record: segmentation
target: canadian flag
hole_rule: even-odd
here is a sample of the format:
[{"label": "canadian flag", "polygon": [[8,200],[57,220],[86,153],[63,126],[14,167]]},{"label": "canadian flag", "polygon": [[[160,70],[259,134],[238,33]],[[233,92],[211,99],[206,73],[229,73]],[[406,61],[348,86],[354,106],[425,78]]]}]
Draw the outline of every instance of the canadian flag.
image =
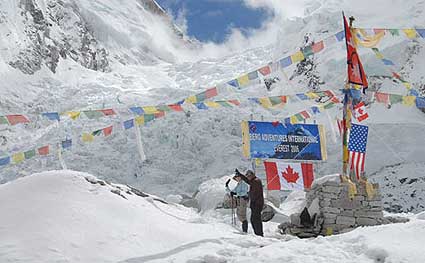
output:
[{"label": "canadian flag", "polygon": [[366,107],[364,103],[365,102],[361,102],[354,106],[354,111],[356,119],[360,122],[368,118],[369,116],[367,112],[366,111]]},{"label": "canadian flag", "polygon": [[313,164],[303,163],[290,163],[282,161],[270,162],[265,161],[264,164],[266,172],[267,182],[267,190],[300,190],[309,189],[314,179],[313,168]]}]

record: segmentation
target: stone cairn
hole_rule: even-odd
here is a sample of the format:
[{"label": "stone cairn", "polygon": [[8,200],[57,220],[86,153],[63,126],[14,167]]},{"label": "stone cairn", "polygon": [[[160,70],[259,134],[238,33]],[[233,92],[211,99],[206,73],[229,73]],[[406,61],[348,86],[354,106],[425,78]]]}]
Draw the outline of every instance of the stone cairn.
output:
[{"label": "stone cairn", "polygon": [[[300,222],[300,213],[294,214],[290,216],[291,222],[282,223],[279,227],[281,233],[291,234],[300,237],[312,237],[320,235],[329,235],[347,232],[359,226],[370,226],[389,223],[383,216],[383,206],[378,184],[368,184],[368,190],[365,182],[360,182],[354,183],[347,180],[342,180],[341,175],[330,175],[316,180],[313,184],[311,189],[306,191],[306,205],[312,218],[314,218],[314,223],[310,226],[303,226]],[[353,191],[354,184],[356,190]]]}]

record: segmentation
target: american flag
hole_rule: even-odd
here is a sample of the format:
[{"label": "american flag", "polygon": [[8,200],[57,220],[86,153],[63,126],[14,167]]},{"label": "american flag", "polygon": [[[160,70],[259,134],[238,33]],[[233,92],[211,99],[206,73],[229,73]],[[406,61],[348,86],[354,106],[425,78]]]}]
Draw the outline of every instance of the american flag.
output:
[{"label": "american flag", "polygon": [[367,141],[368,133],[368,126],[352,124],[349,137],[349,141],[348,148],[349,154],[350,170],[355,171],[357,179],[360,179],[360,175],[364,170],[365,158]]}]

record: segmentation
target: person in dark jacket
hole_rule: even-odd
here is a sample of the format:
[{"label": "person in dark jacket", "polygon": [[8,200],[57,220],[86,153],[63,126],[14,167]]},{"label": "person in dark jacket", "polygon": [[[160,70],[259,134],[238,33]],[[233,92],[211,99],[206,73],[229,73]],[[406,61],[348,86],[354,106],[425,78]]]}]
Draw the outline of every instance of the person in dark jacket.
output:
[{"label": "person in dark jacket", "polygon": [[254,172],[250,170],[247,171],[246,175],[241,174],[236,168],[235,172],[236,176],[240,176],[244,182],[250,185],[249,195],[251,212],[251,223],[255,234],[259,236],[263,236],[263,228],[261,216],[261,212],[263,208],[264,204],[263,188],[261,180],[255,176]]}]

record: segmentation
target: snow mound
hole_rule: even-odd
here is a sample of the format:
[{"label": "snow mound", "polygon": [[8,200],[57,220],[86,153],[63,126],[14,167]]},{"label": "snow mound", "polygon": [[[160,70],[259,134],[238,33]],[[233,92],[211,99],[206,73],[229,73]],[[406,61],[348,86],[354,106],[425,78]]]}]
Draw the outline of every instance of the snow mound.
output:
[{"label": "snow mound", "polygon": [[[211,225],[192,223],[200,217],[194,211],[177,205],[167,204],[154,196],[150,196],[140,192],[138,196],[125,186],[105,183],[88,174],[70,171],[51,171],[28,176],[0,186],[0,258],[0,262],[13,262],[22,260],[27,262],[115,262],[134,256],[148,255],[175,248],[182,244],[196,241],[203,238],[210,238],[220,232]],[[229,232],[225,226],[221,235],[225,236]]]}]

